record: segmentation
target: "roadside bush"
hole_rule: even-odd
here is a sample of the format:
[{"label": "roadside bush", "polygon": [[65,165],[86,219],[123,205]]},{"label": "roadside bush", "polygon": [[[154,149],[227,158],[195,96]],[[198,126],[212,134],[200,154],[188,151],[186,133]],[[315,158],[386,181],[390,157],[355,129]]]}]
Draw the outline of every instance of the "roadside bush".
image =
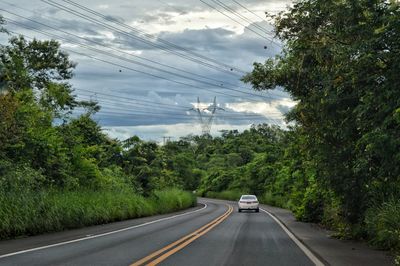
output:
[{"label": "roadside bush", "polygon": [[25,235],[33,235],[48,232],[57,231],[91,225],[107,223],[115,221],[152,215],[174,211],[196,205],[195,197],[190,193],[181,191],[174,189],[163,191],[155,192],[155,196],[148,198],[143,197],[134,193],[128,189],[120,190],[105,190],[93,191],[89,190],[71,191],[50,190],[37,192],[27,191],[23,193],[15,192],[0,192],[0,239],[5,239]]},{"label": "roadside bush", "polygon": [[297,208],[293,209],[295,215],[298,220],[305,222],[313,222],[318,223],[322,222],[323,218],[324,210],[324,196],[320,189],[315,182],[310,184],[307,188],[301,205]]},{"label": "roadside bush", "polygon": [[395,251],[400,255],[400,199],[392,199],[379,206],[375,206],[368,209],[366,213],[365,219],[366,229],[371,242],[374,246],[385,249],[390,249]]},{"label": "roadside bush", "polygon": [[11,162],[7,160],[0,160],[0,191],[16,191],[37,189],[39,187],[45,182],[45,177],[41,171],[33,169],[29,165],[25,164],[16,164]]},{"label": "roadside bush", "polygon": [[264,193],[260,199],[259,199],[261,203],[282,208],[288,208],[288,203],[287,199],[279,195],[275,195],[272,193],[267,191],[267,192]]},{"label": "roadside bush", "polygon": [[141,194],[143,191],[140,184],[135,176],[126,174],[121,167],[115,165],[102,169],[99,176],[94,184],[94,188],[97,190],[112,190],[131,189],[137,194]]}]

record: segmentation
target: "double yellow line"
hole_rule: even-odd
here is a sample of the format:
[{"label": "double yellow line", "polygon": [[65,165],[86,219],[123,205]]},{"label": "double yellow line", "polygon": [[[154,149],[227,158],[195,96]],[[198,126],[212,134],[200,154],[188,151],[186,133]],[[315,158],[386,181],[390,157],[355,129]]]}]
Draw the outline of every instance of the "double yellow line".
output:
[{"label": "double yellow line", "polygon": [[134,263],[129,266],[150,265],[156,265],[158,264],[185,247],[198,238],[202,236],[208,232],[216,226],[223,221],[231,214],[233,210],[232,206],[228,205],[228,210],[223,214],[212,221],[193,232],[166,246],[156,251]]}]

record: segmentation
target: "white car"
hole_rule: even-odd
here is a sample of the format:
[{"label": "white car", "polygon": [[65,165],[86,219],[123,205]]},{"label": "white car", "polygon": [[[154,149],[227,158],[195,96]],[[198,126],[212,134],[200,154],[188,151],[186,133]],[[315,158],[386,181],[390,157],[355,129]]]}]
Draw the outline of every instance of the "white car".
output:
[{"label": "white car", "polygon": [[238,203],[238,211],[240,212],[243,210],[254,210],[257,212],[259,212],[259,203],[257,197],[254,195],[242,195]]}]

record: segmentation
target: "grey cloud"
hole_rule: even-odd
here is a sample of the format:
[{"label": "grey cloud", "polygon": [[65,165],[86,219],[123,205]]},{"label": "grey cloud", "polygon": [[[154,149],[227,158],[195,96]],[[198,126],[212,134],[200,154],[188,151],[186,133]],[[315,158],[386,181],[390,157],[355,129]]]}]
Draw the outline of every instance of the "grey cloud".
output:
[{"label": "grey cloud", "polygon": [[[194,112],[186,116],[186,109],[182,109],[179,116],[169,115],[173,110],[162,104],[168,104],[172,106],[190,106],[199,95],[202,102],[211,102],[215,95],[219,104],[245,101],[249,98],[261,101],[269,101],[255,97],[181,78],[147,68],[121,61],[114,57],[108,57],[78,47],[78,52],[92,54],[102,59],[124,66],[200,87],[196,88],[159,79],[122,68],[118,66],[113,66],[71,53],[71,58],[79,63],[76,70],[76,75],[72,81],[76,94],[83,98],[87,99],[91,96],[98,99],[103,108],[95,117],[102,126],[158,125],[162,124],[173,125],[180,123],[197,123],[197,118]],[[159,33],[158,37],[179,45],[187,49],[229,65],[233,65],[246,71],[251,71],[253,61],[261,62],[279,52],[278,48],[247,30],[243,34],[239,35],[232,31],[222,28],[206,28],[199,30],[187,29],[181,32],[165,32]],[[98,48],[104,49],[103,45],[108,45],[129,51],[136,50],[142,51],[141,56],[197,74],[218,80],[219,81],[207,81],[217,85],[230,83],[234,84],[234,88],[249,92],[254,92],[239,81],[240,75],[235,72],[235,76],[213,70],[192,62],[162,51],[121,33],[114,33],[115,39],[106,38],[103,33],[105,29],[48,7],[42,14],[54,14],[54,18],[47,18],[38,15],[33,18],[74,33],[84,35],[88,38],[101,44]],[[110,9],[100,11],[118,21],[137,21],[142,20],[148,23],[160,19],[167,23],[171,22],[173,13],[172,7],[159,4],[154,1],[150,1],[132,4],[121,7],[122,0],[115,0],[115,5],[110,5]],[[261,116],[255,116],[250,119],[243,113],[237,112],[234,117],[225,118],[223,113],[217,115],[214,121],[218,124],[227,124],[240,126],[269,121]],[[178,8],[186,14],[192,11],[199,11],[208,9],[196,1],[176,0],[173,6]],[[150,101],[160,106],[130,104],[119,97],[140,99]],[[166,115],[137,115],[138,111],[147,112],[159,112]],[[273,93],[279,98],[287,98],[287,94],[280,89]],[[89,0],[86,6],[97,6],[98,0]],[[250,0],[244,4],[248,6],[262,1]],[[258,24],[267,29],[272,28],[268,23],[264,22]],[[205,89],[233,95],[234,96],[221,95]],[[202,78],[185,73],[184,75],[203,80]],[[110,94],[117,97],[103,96],[99,93]],[[164,133],[161,128],[151,130]],[[279,110],[285,111],[286,106],[281,106]],[[266,44],[269,49],[263,49]],[[27,6],[31,3],[26,0]],[[174,48],[177,53],[180,49]],[[89,93],[82,90],[89,90]]]},{"label": "grey cloud", "polygon": [[276,107],[282,114],[286,114],[289,110],[290,111],[291,108],[289,106],[285,105],[279,105]]},{"label": "grey cloud", "polygon": [[179,43],[181,46],[186,47],[193,50],[207,50],[215,48],[222,49],[227,43],[227,39],[234,34],[234,32],[221,28],[215,29],[189,30],[185,30],[180,33],[172,33],[164,32],[159,34],[159,38],[175,43]]},{"label": "grey cloud", "polygon": [[171,14],[163,12],[157,12],[159,13],[152,14],[148,14],[141,18],[140,22],[143,23],[160,22],[165,24],[166,25],[176,24],[172,20],[174,16]]}]

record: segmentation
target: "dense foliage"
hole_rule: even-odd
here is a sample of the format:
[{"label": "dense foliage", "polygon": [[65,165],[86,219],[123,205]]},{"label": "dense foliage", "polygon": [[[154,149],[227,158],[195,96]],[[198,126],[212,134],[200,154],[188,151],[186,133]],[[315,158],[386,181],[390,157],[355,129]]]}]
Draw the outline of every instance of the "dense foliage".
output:
[{"label": "dense foliage", "polygon": [[245,192],[257,194],[264,202],[292,209],[298,218],[304,221],[317,222],[337,230],[342,237],[354,237],[371,239],[371,243],[384,248],[400,249],[400,222],[399,215],[400,201],[400,5],[398,1],[338,1],[304,0],[295,2],[293,6],[275,17],[276,35],[286,44],[281,54],[262,63],[254,63],[254,70],[242,79],[258,90],[268,90],[280,87],[287,91],[298,104],[286,117],[293,125],[287,130],[262,125],[256,126],[242,133],[231,131],[224,132],[221,137],[213,138],[209,136],[189,137],[178,142],[168,144],[163,148],[185,156],[186,160],[193,162],[197,173],[202,177],[198,190],[200,195],[232,199]]},{"label": "dense foliage", "polygon": [[[256,90],[269,90],[281,85],[298,103],[287,117],[297,125],[293,133],[294,140],[291,144],[299,156],[298,164],[289,166],[298,168],[297,172],[281,177],[301,179],[305,175],[309,182],[304,195],[308,203],[299,207],[304,209],[303,217],[313,221],[320,221],[326,218],[326,213],[335,214],[341,221],[341,227],[358,236],[369,236],[376,242],[382,242],[385,235],[392,238],[387,246],[398,247],[400,242],[400,222],[398,215],[400,192],[400,74],[400,3],[396,1],[368,0],[346,1],[299,0],[287,11],[276,16],[276,34],[286,44],[283,53],[275,58],[267,60],[264,64],[255,63],[253,72],[244,77],[243,81],[251,83]],[[307,204],[315,208],[309,209]]]},{"label": "dense foliage", "polygon": [[[8,200],[19,195],[30,198],[32,206],[44,206],[44,216],[68,210],[67,198],[84,206],[100,204],[105,215],[98,219],[96,211],[80,222],[84,224],[119,219],[157,212],[151,209],[152,203],[143,203],[146,207],[138,212],[128,208],[103,208],[110,202],[109,193],[118,192],[122,197],[115,197],[115,205],[149,200],[154,202],[160,190],[172,187],[187,190],[196,190],[198,195],[231,199],[236,199],[242,193],[255,193],[263,202],[291,209],[300,220],[320,223],[337,230],[341,236],[367,238],[375,245],[396,250],[400,249],[400,36],[400,7],[398,1],[362,0],[358,1],[302,0],[275,17],[276,34],[285,44],[283,52],[276,57],[254,65],[254,70],[242,79],[258,90],[268,90],[283,87],[297,103],[287,116],[292,126],[285,130],[267,125],[257,125],[241,133],[234,131],[224,131],[220,137],[202,136],[189,136],[162,146],[133,137],[122,142],[109,138],[90,116],[100,108],[94,103],[76,101],[68,81],[72,77],[74,65],[54,41],[27,41],[21,37],[13,37],[8,44],[1,46],[0,70],[0,201],[5,208],[0,208],[0,218],[13,217],[10,208],[22,202]],[[37,228],[17,224],[15,228],[1,229],[4,235],[36,232]],[[69,228],[76,210],[71,208],[63,226]],[[76,108],[85,111],[80,117],[73,117],[69,114]],[[57,220],[51,230],[57,230],[62,222]],[[191,205],[193,201],[185,199],[186,204],[171,209]],[[174,205],[174,201],[162,200],[157,201]]]},{"label": "dense foliage", "polygon": [[[179,191],[196,186],[188,184],[181,178],[189,173],[188,166],[175,163],[176,175],[167,166],[167,155],[154,143],[144,142],[135,137],[123,142],[108,137],[90,116],[101,108],[94,102],[78,102],[69,81],[73,76],[74,63],[70,61],[67,54],[60,50],[59,43],[55,41],[27,41],[23,36],[9,38],[8,44],[0,45],[0,238],[7,238],[25,234],[32,234],[112,221],[177,210],[195,205],[195,198],[191,193]],[[78,111],[72,115],[73,109]]]}]

